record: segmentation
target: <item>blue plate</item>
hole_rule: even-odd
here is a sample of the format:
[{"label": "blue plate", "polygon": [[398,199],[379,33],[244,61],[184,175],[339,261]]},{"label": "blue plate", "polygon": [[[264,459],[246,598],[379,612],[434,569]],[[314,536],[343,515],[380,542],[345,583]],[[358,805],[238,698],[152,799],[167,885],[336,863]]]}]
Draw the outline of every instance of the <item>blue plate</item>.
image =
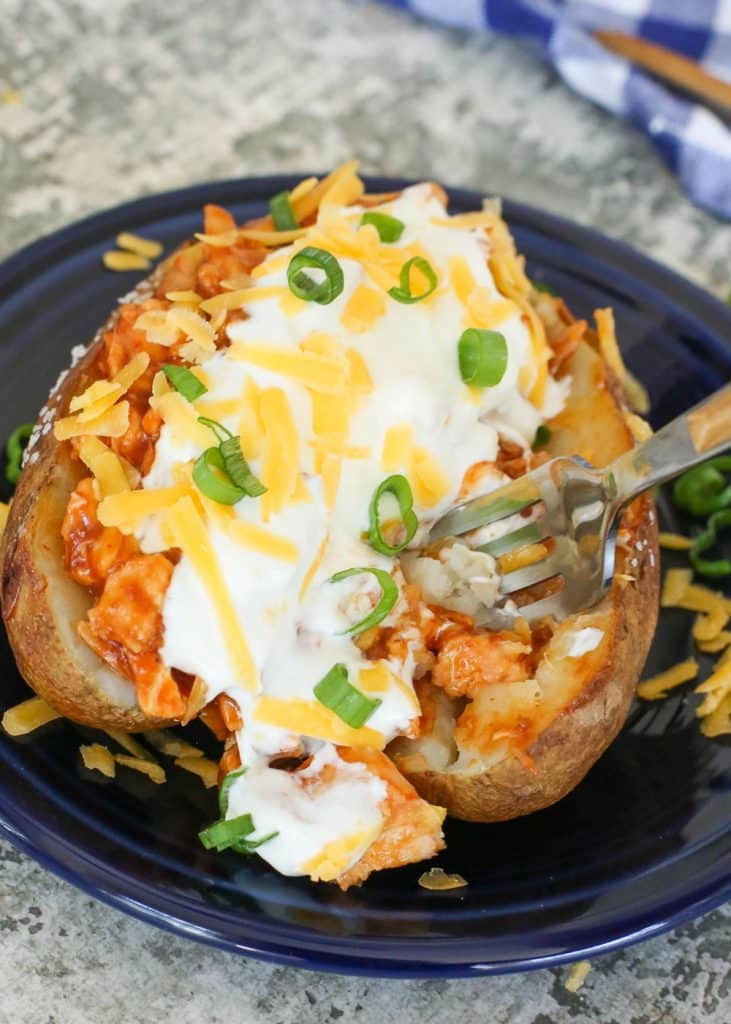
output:
[{"label": "blue plate", "polygon": [[[228,950],[296,966],[377,976],[428,977],[499,973],[553,965],[610,950],[662,931],[718,906],[730,893],[729,743],[703,739],[694,716],[694,695],[635,708],[623,733],[577,789],[557,806],[520,821],[490,826],[447,824],[448,849],[438,862],[468,878],[469,888],[443,893],[426,892],[416,884],[424,865],[376,874],[361,888],[342,893],[335,887],[278,876],[258,859],[205,853],[195,832],[215,816],[215,798],[192,777],[170,766],[168,784],[159,787],[124,769],[112,783],[80,766],[78,745],[95,734],[62,721],[18,742],[0,733],[0,824],[11,841],[53,871],[93,895],[151,923]],[[30,246],[0,267],[0,438],[35,415],[74,344],[88,340],[135,277],[105,272],[100,258],[123,228],[163,241],[169,250],[200,227],[200,207],[211,200],[229,206],[242,219],[264,213],[268,197],[294,183],[289,177],[216,183],[151,197],[87,219]],[[534,278],[547,282],[583,317],[599,306],[613,305],[628,365],[650,390],[655,425],[659,425],[731,377],[731,311],[689,283],[616,242],[521,204],[505,203],[505,213]],[[663,617],[649,667],[665,666],[692,652],[689,614]],[[6,644],[2,641],[0,712],[28,696]],[[480,195],[453,189],[449,195],[454,212],[479,208]],[[375,192],[401,187],[405,182],[376,179],[367,184]]]}]

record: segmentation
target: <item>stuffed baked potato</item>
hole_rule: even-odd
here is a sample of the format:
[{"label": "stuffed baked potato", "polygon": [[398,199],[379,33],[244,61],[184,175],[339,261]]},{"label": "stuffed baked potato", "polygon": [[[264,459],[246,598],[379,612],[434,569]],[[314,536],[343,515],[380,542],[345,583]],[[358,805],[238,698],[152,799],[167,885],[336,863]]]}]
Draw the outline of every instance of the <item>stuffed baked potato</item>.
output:
[{"label": "stuffed baked potato", "polygon": [[[596,332],[574,318],[561,301],[532,287],[497,207],[449,218],[439,186],[423,185],[389,196],[367,196],[352,164],[318,182],[313,179],[271,202],[271,215],[240,228],[222,208],[206,207],[204,233],[175,252],[117,311],[53,392],[30,441],[2,544],[2,613],[20,670],[35,691],[63,715],[87,725],[135,732],[200,716],[223,742],[221,820],[203,834],[205,845],[259,853],[280,871],[351,885],[375,870],[429,857],[440,849],[443,813],[483,823],[510,818],[553,804],[578,783],[623,725],[654,630],[658,587],[657,536],[652,500],[642,497],[623,515],[613,587],[599,606],[565,622],[528,623],[500,597],[500,574],[509,567],[481,551],[485,535],[421,549],[426,526],[460,499],[495,489],[553,453],[576,453],[601,466],[631,446],[645,425],[626,408],[610,311],[598,312]],[[497,607],[494,629],[474,626],[475,612]]]}]

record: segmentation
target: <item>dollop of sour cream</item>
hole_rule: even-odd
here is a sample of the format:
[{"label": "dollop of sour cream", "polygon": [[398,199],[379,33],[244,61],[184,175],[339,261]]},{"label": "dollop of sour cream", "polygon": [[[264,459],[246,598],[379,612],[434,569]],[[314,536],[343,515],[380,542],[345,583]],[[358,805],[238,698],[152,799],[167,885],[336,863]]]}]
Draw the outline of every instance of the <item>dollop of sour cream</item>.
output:
[{"label": "dollop of sour cream", "polygon": [[[193,405],[203,411],[217,406],[224,411],[216,418],[238,435],[248,382],[260,389],[278,388],[284,393],[294,423],[303,494],[263,521],[261,499],[245,498],[232,507],[238,521],[268,530],[293,545],[297,558],[285,560],[238,542],[215,522],[207,523],[210,543],[249,647],[259,681],[254,692],[244,687],[230,656],[219,616],[196,569],[185,554],[175,568],[164,606],[164,663],[205,680],[209,700],[224,691],[239,703],[245,724],[238,738],[245,773],[230,787],[229,816],[251,813],[258,837],[277,832],[258,853],[284,874],[312,874],[316,857],[337,841],[360,837],[338,863],[353,864],[378,834],[386,785],[362,765],[345,763],[336,753],[336,738],[308,733],[293,714],[290,727],[257,718],[264,701],[317,704],[312,690],[335,664],[343,665],[356,688],[371,665],[346,632],[377,601],[380,591],[371,574],[357,575],[333,585],[332,574],[355,567],[393,568],[393,562],[366,543],[369,507],[375,489],[391,471],[413,478],[421,458],[437,469],[440,486],[435,494],[413,487],[418,520],[437,518],[458,500],[466,472],[474,463],[496,459],[500,432],[530,445],[539,424],[562,408],[566,385],[549,378],[541,409],[527,399],[525,383],[535,372],[529,329],[516,306],[498,325],[508,347],[507,367],[499,385],[468,390],[459,373],[457,343],[470,318],[451,278],[458,260],[489,300],[503,300],[487,264],[488,243],[483,229],[450,225],[443,205],[427,185],[410,188],[382,209],[405,224],[402,236],[389,249],[422,252],[439,276],[437,291],[423,302],[402,303],[382,291],[382,311],[364,331],[348,313],[358,289],[379,289],[363,261],[338,254],[345,284],[340,295],[326,306],[315,302],[283,303],[278,295],[287,288],[287,266],[294,249],[278,249],[257,268],[255,287],[272,293],[244,305],[247,317],[228,326],[231,348],[218,351],[203,364],[208,392]],[[328,493],[320,469],[313,392],[299,380],[232,355],[243,344],[294,353],[324,337],[366,368],[371,387],[360,391],[348,411],[347,443],[339,450],[339,478],[334,496]],[[388,662],[377,697],[382,701],[366,725],[386,742],[407,732],[421,713],[412,680],[413,666],[408,658]],[[164,424],[145,488],[174,485],[178,467],[196,458],[201,450]],[[314,754],[309,767],[293,775],[269,766],[273,754],[297,750]],[[399,464],[385,467],[384,446],[394,427],[409,437]],[[337,217],[357,226],[361,210],[328,208],[314,228],[324,232]],[[164,546],[153,521],[137,530],[146,551]],[[261,456],[244,451],[255,474],[261,473]],[[328,765],[328,785],[315,782]]]}]

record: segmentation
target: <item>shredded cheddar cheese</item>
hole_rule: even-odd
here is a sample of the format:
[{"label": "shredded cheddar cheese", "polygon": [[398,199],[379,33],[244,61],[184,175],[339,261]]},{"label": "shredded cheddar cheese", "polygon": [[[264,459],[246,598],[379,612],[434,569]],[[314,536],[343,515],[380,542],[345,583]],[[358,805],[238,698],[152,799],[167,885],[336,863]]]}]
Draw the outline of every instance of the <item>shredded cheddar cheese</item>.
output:
[{"label": "shredded cheddar cheese", "polygon": [[691,658],[667,670],[640,683],[637,689],[637,695],[641,698],[647,700],[661,699],[667,696],[669,691],[693,679],[697,676],[699,669],[698,663],[695,659]]}]

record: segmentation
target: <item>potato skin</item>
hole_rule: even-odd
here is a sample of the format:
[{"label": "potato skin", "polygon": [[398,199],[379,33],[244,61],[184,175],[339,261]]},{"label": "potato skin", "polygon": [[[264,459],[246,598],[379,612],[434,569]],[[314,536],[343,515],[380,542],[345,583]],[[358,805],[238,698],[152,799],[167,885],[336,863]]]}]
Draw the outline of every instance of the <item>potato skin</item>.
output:
[{"label": "potato skin", "polygon": [[[428,770],[416,767],[412,759],[396,757],[398,767],[426,800],[447,807],[448,815],[469,821],[490,822],[512,819],[548,807],[573,790],[614,739],[624,723],[657,625],[659,594],[659,558],[657,516],[653,500],[647,493],[636,500],[623,516],[621,525],[630,533],[629,554],[618,547],[615,575],[610,591],[598,606],[581,616],[582,627],[601,622],[608,641],[601,644],[607,653],[594,672],[566,702],[525,752],[527,760],[510,753],[498,761],[471,769]],[[625,415],[622,387],[592,344],[582,344],[571,361],[572,388],[564,410],[551,425],[556,455],[576,450],[596,465],[605,465],[633,445],[634,439]],[[573,666],[564,659],[557,667],[570,682]],[[620,577],[625,572],[633,581]]]},{"label": "potato skin", "polygon": [[[111,669],[88,648],[75,631],[91,601],[86,591],[66,574],[60,530],[69,494],[83,474],[82,468],[71,459],[67,444],[56,442],[51,426],[57,415],[64,415],[71,399],[95,379],[94,367],[102,345],[101,330],[81,360],[61,379],[37,421],[40,430],[17,485],[0,548],[0,607],[20,673],[36,692],[62,715],[82,724],[102,729],[111,728],[132,732],[161,727],[170,722],[146,716],[137,705],[134,685]],[[112,326],[118,316],[115,311],[103,331]]]},{"label": "potato skin", "polygon": [[657,520],[652,500],[645,495],[638,502],[639,521],[634,538],[642,543],[635,555],[639,564],[630,569],[637,581],[630,583],[615,578],[610,592],[597,609],[597,618],[611,605],[611,631],[608,638],[608,656],[600,670],[526,751],[535,768],[513,755],[474,774],[466,771],[411,771],[399,766],[424,799],[447,808],[449,816],[469,821],[496,822],[533,813],[557,802],[575,787],[614,740],[625,722],[655,629],[658,612],[659,574],[658,569]]}]

